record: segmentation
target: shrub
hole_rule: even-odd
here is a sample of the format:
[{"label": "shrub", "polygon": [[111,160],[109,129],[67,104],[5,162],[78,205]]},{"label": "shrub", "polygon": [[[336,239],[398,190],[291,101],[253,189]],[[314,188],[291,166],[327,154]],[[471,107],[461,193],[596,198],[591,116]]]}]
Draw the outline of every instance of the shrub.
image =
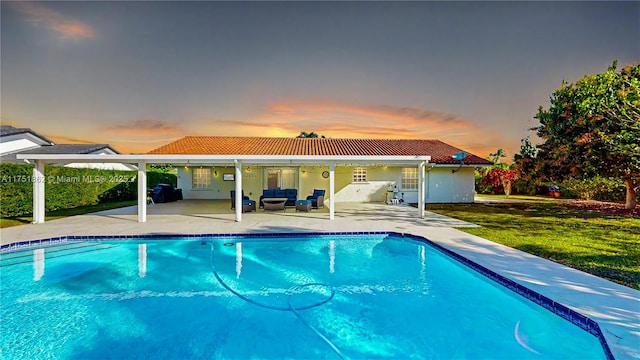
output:
[{"label": "shrub", "polygon": [[[135,199],[137,192],[137,172],[133,171],[109,170],[82,168],[74,168],[51,165],[47,165],[45,169],[45,211],[70,208],[104,202],[122,201]],[[31,214],[33,205],[33,185],[31,181],[33,165],[25,164],[1,163],[0,168],[0,212],[3,217],[11,217]],[[150,171],[147,175],[147,183],[149,187],[154,187],[158,182],[169,183],[176,187],[177,179],[175,175]]]},{"label": "shrub", "polygon": [[563,181],[561,185],[566,189],[563,193],[564,196],[572,197],[571,195],[575,194],[575,197],[582,199],[589,200],[614,201],[625,201],[625,187],[623,182],[619,179],[613,178],[593,177],[595,178],[583,179],[570,179]]},{"label": "shrub", "polygon": [[542,186],[541,186],[532,180],[527,180],[519,178],[514,181],[513,186],[513,193],[525,195],[546,195],[548,186],[544,186],[544,189],[541,190]]},{"label": "shrub", "polygon": [[510,195],[511,191],[512,185],[516,177],[516,173],[515,170],[499,168],[492,168],[485,176],[480,179],[479,184],[476,178],[476,188],[479,193],[502,194]]}]

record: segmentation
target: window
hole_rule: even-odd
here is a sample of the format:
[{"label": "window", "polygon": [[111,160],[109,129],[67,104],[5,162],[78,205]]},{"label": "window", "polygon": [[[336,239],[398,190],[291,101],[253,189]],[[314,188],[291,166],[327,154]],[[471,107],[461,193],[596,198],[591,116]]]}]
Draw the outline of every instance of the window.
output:
[{"label": "window", "polygon": [[270,169],[266,169],[266,189],[292,189],[296,188],[296,176],[297,170],[292,168],[288,168],[276,169],[272,168]]},{"label": "window", "polygon": [[416,168],[403,168],[402,171],[402,180],[401,184],[402,189],[417,189],[418,187],[418,169]]},{"label": "window", "polygon": [[193,168],[192,175],[192,189],[205,188],[209,188],[211,185],[211,168]]},{"label": "window", "polygon": [[353,182],[356,183],[363,182],[367,182],[367,168],[365,167],[354,167],[353,170]]}]

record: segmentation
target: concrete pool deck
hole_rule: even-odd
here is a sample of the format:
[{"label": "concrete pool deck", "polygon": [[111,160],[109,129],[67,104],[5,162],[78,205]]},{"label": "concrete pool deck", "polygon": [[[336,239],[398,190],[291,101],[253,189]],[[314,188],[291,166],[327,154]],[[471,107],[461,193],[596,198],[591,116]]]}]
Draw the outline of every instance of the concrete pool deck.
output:
[{"label": "concrete pool deck", "polygon": [[453,228],[475,225],[458,220],[428,212],[424,219],[417,219],[418,209],[410,207],[379,204],[345,203],[336,204],[335,220],[330,221],[327,209],[314,210],[308,213],[288,209],[284,212],[264,212],[260,209],[256,212],[244,213],[241,222],[236,222],[228,201],[189,200],[172,203],[149,205],[147,223],[137,223],[136,206],[59,219],[39,224],[0,229],[0,240],[1,244],[67,235],[120,235],[219,233],[386,231],[408,233],[424,237],[475,262],[595,320],[599,325],[616,359],[640,359],[640,291],[635,290],[487,240]]}]

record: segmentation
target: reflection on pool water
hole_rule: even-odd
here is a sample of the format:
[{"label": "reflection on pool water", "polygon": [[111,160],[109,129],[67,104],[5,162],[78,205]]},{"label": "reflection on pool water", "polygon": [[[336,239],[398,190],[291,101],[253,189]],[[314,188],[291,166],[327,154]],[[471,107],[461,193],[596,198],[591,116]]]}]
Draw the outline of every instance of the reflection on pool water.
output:
[{"label": "reflection on pool water", "polygon": [[93,240],[11,252],[3,255],[0,261],[1,279],[2,358],[56,358],[63,359],[114,358],[174,359],[181,358],[297,358],[371,358],[562,359],[566,358],[601,359],[607,358],[597,337],[468,268],[424,242],[387,234],[352,236],[219,237],[161,239]]}]

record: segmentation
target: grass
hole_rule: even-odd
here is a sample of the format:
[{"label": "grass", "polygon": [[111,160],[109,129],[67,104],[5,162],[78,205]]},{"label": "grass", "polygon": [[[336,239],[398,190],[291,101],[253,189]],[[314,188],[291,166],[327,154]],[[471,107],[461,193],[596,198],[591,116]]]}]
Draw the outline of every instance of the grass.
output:
[{"label": "grass", "polygon": [[565,265],[624,285],[636,289],[640,289],[640,219],[627,217],[606,216],[602,214],[569,209],[556,201],[539,201],[529,203],[459,204],[428,204],[428,211],[445,215],[480,225],[480,228],[464,228],[458,229],[468,233],[560,263]]},{"label": "grass", "polygon": [[[71,216],[85,214],[100,211],[135,205],[138,203],[135,199],[131,201],[115,202],[95,204],[95,205],[81,206],[69,209],[63,209],[47,212],[45,216],[46,221],[58,219]],[[27,224],[31,223],[33,219],[32,215],[27,215],[25,216],[4,218],[0,218],[0,228],[3,228]]]}]

